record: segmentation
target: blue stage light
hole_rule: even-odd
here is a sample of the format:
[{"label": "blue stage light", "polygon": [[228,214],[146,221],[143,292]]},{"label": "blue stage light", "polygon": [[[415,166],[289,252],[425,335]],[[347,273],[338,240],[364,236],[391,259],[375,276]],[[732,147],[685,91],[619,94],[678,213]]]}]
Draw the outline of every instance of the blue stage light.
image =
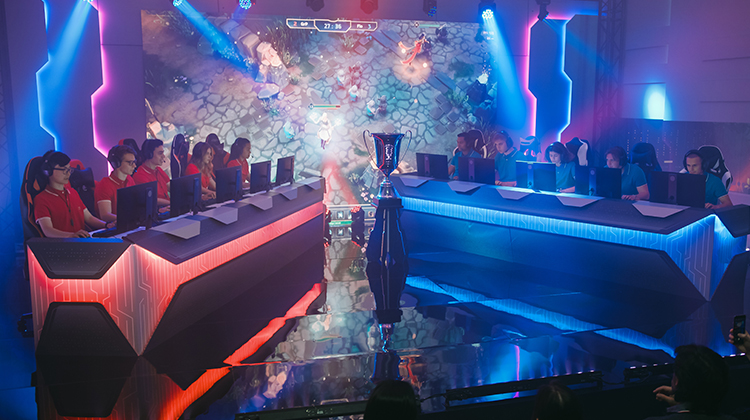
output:
[{"label": "blue stage light", "polygon": [[239,6],[244,9],[248,9],[250,8],[254,5],[254,1],[252,0],[239,0]]},{"label": "blue stage light", "polygon": [[183,2],[183,0],[173,0],[173,4],[175,7],[179,7]]},{"label": "blue stage light", "polygon": [[482,18],[488,20],[488,19],[492,19],[494,16],[494,12],[490,9],[485,9],[482,13]]}]

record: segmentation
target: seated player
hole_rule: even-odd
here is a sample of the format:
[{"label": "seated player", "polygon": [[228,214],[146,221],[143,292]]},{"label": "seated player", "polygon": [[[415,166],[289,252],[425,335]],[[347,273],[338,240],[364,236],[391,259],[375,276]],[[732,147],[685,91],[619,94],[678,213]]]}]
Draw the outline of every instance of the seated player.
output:
[{"label": "seated player", "polygon": [[450,161],[449,163],[448,170],[449,176],[454,179],[458,179],[458,174],[457,170],[459,157],[470,157],[481,158],[481,155],[473,149],[473,144],[474,142],[469,133],[460,133],[457,137],[457,146],[458,150]]},{"label": "seated player", "polygon": [[95,200],[99,218],[105,221],[117,221],[117,190],[121,188],[137,185],[132,177],[136,166],[136,162],[135,152],[131,147],[118,145],[109,150],[107,159],[114,169],[109,176],[103,178],[97,185],[95,191]]},{"label": "seated player", "polygon": [[546,148],[545,155],[547,161],[555,164],[556,188],[558,192],[575,192],[575,163],[572,161],[574,157],[562,143],[555,141]]},{"label": "seated player", "polygon": [[623,148],[619,146],[615,146],[607,151],[606,155],[607,167],[612,168],[620,168],[622,171],[621,185],[622,199],[634,201],[639,200],[648,200],[650,196],[645,174],[641,168],[636,165],[629,164],[627,160],[627,154]]},{"label": "seated player", "polygon": [[85,238],[91,236],[86,228],[87,225],[96,229],[113,227],[114,223],[109,223],[94,217],[84,205],[75,189],[68,187],[71,171],[70,158],[62,152],[50,151],[43,156],[42,173],[38,178],[39,185],[46,187],[34,199],[34,216],[46,238]]},{"label": "seated player", "polygon": [[240,137],[232,144],[227,167],[234,167],[238,166],[241,168],[243,184],[243,188],[248,188],[250,184],[250,178],[249,167],[247,159],[251,156],[251,144],[248,139]]},{"label": "seated player", "polygon": [[201,183],[203,199],[211,199],[216,197],[216,185],[213,176],[213,166],[212,161],[214,156],[212,146],[202,141],[194,146],[190,162],[186,171],[186,175],[201,174]]},{"label": "seated player", "polygon": [[134,181],[139,184],[157,181],[157,204],[160,206],[167,206],[170,204],[169,195],[169,177],[161,167],[165,163],[166,159],[163,143],[160,139],[146,139],[141,146],[140,165],[133,176]]},{"label": "seated player", "polygon": [[705,175],[706,179],[705,198],[705,208],[710,209],[716,209],[734,205],[733,204],[724,185],[718,177],[705,171],[703,165],[703,158],[698,150],[691,150],[686,153],[684,161],[684,166],[688,173],[696,175]]},{"label": "seated player", "polygon": [[514,144],[512,139],[507,132],[501,131],[498,133],[493,133],[490,138],[492,145],[497,152],[494,157],[495,163],[495,184],[503,186],[516,186],[516,163],[519,152],[513,146]]},{"label": "seated player", "polygon": [[217,134],[211,132],[206,139],[206,143],[212,147],[214,157],[212,161],[213,165],[213,169],[216,170],[225,168],[228,162],[228,153],[224,150],[224,146],[221,142]]}]

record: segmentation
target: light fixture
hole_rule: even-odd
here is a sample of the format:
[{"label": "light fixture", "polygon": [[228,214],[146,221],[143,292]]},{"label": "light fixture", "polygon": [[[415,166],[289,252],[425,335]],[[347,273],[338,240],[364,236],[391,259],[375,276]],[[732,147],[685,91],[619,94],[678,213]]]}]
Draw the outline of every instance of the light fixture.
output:
[{"label": "light fixture", "polygon": [[314,12],[317,12],[321,10],[324,6],[324,0],[306,0],[306,3],[307,7],[311,8]]},{"label": "light fixture", "polygon": [[423,0],[423,10],[429,17],[433,17],[436,14],[437,10],[437,0]]},{"label": "light fixture", "polygon": [[479,14],[483,20],[489,20],[493,18],[496,10],[496,6],[493,0],[481,0],[479,4]]},{"label": "light fixture", "polygon": [[173,6],[178,7],[183,3],[183,0],[173,0]]},{"label": "light fixture", "polygon": [[551,0],[536,0],[536,2],[539,6],[539,9],[538,20],[544,20],[549,14],[547,7],[551,2]]},{"label": "light fixture", "polygon": [[367,14],[371,14],[373,11],[378,9],[378,0],[361,0],[360,5],[363,12]]},{"label": "light fixture", "polygon": [[256,4],[256,0],[239,0],[239,6],[242,8],[247,10]]}]

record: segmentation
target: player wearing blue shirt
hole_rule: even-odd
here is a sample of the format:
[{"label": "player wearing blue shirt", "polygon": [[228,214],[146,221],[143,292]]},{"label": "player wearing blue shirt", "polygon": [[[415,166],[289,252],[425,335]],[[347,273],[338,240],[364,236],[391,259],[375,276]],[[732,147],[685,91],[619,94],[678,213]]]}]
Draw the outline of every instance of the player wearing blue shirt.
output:
[{"label": "player wearing blue shirt", "polygon": [[560,192],[575,192],[575,163],[572,162],[573,156],[561,142],[557,141],[549,145],[544,153],[547,161],[555,164],[556,178],[556,189]]},{"label": "player wearing blue shirt", "polygon": [[610,168],[620,168],[622,171],[622,178],[621,182],[622,192],[622,199],[635,201],[638,200],[648,200],[650,196],[645,174],[641,168],[636,165],[629,164],[627,161],[627,154],[623,148],[619,146],[615,146],[607,151],[606,156],[607,166]]},{"label": "player wearing blue shirt", "polygon": [[703,166],[703,158],[697,150],[690,150],[685,157],[685,167],[690,174],[706,176],[705,208],[712,209],[716,209],[733,205],[731,200],[725,187],[720,179],[712,174],[705,172]]},{"label": "player wearing blue shirt", "polygon": [[472,142],[468,133],[460,133],[457,137],[457,146],[458,150],[450,161],[449,163],[448,170],[449,176],[453,179],[458,179],[458,174],[457,170],[459,157],[470,157],[481,158],[482,156],[474,150]]},{"label": "player wearing blue shirt", "polygon": [[498,153],[494,156],[495,164],[495,184],[503,186],[516,186],[516,164],[518,152],[513,146],[513,139],[504,131],[492,135],[491,139],[492,145]]}]

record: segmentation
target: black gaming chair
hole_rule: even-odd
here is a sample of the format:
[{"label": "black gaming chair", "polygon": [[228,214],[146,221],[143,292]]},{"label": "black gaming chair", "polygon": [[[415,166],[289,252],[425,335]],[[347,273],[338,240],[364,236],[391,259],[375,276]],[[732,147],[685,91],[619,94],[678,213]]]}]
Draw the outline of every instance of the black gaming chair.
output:
[{"label": "black gaming chair", "polygon": [[36,222],[34,215],[33,200],[46,186],[40,181],[41,167],[43,163],[43,158],[38,156],[31,159],[27,164],[24,173],[22,181],[20,197],[20,207],[22,218],[22,224],[24,236],[24,240],[36,237],[44,237],[42,230]]},{"label": "black gaming chair", "polygon": [[647,182],[650,187],[651,184],[651,172],[656,171],[663,171],[659,163],[654,146],[651,143],[639,142],[634,145],[630,154],[630,163],[638,165],[643,171],[646,176]]},{"label": "black gaming chair", "polygon": [[71,187],[75,189],[88,210],[93,215],[98,215],[95,202],[95,179],[91,168],[87,168],[83,170],[74,169],[71,174],[69,180]]}]

